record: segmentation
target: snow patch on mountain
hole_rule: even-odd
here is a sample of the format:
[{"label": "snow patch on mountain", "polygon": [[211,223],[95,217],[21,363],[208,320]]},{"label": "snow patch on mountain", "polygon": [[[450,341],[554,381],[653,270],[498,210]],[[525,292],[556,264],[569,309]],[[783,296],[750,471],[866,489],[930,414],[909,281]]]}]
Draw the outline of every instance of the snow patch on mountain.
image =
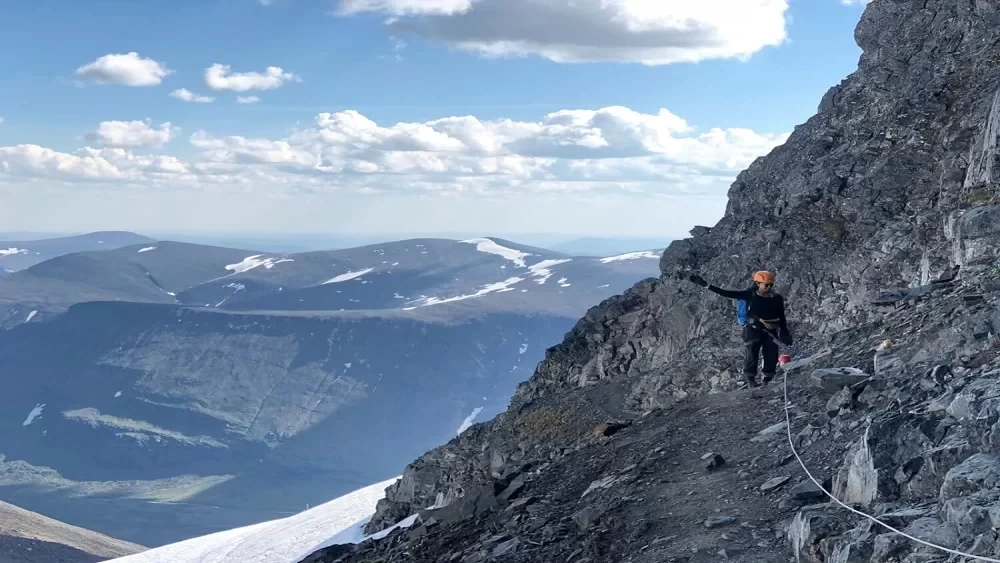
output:
[{"label": "snow patch on mountain", "polygon": [[572,261],[572,259],[548,259],[532,265],[529,268],[531,275],[537,278],[536,283],[543,284],[553,275],[552,267]]},{"label": "snow patch on mountain", "polygon": [[5,249],[0,249],[0,257],[17,254],[27,254],[29,250],[25,249],[20,249],[12,247]]},{"label": "snow patch on mountain", "polygon": [[145,247],[138,250],[137,252],[140,253],[148,252],[156,249],[158,247],[154,246],[148,246],[150,247]]},{"label": "snow patch on mountain", "polygon": [[36,404],[36,406],[31,410],[26,418],[22,424],[22,426],[28,426],[32,424],[36,419],[40,417],[45,406],[45,404]]},{"label": "snow patch on mountain", "polygon": [[463,422],[457,430],[456,434],[459,435],[472,426],[476,418],[484,408],[484,406],[481,406],[474,409],[470,415],[465,418]]},{"label": "snow patch on mountain", "polygon": [[162,428],[145,421],[129,419],[101,413],[97,408],[83,408],[63,412],[63,417],[68,420],[85,423],[95,428],[105,426],[115,430],[125,431],[122,435],[134,438],[141,442],[151,437],[157,441],[164,439],[171,439],[183,444],[195,446],[205,446],[223,448],[228,448],[227,445],[207,436],[199,436],[191,437],[178,432]]},{"label": "snow patch on mountain", "polygon": [[488,238],[476,238],[461,241],[459,242],[470,244],[475,244],[478,251],[491,254],[498,255],[512,262],[519,267],[527,267],[523,259],[533,254],[505,247]]},{"label": "snow patch on mountain", "polygon": [[524,278],[518,277],[512,277],[500,282],[485,285],[475,293],[455,296],[443,299],[436,297],[427,297],[407,303],[415,303],[418,305],[404,308],[404,310],[412,310],[419,307],[434,305],[444,303],[459,301],[482,296],[495,292],[500,292],[513,291],[512,286],[524,280]]},{"label": "snow patch on mountain", "polygon": [[[289,517],[190,539],[110,561],[116,563],[296,563],[319,549],[338,544],[359,543],[369,538],[364,535],[363,529],[374,513],[377,502],[384,497],[385,489],[400,478],[396,477],[352,492],[326,503]],[[407,527],[415,522],[415,516],[398,523],[397,527]],[[385,537],[391,530],[386,530],[371,537]]]},{"label": "snow patch on mountain", "polygon": [[29,322],[37,315],[38,311],[36,310],[32,310],[28,315],[25,321],[25,322]]},{"label": "snow patch on mountain", "polygon": [[356,271],[350,271],[325,281],[322,285],[345,282],[350,280],[355,279],[372,272],[375,268],[365,268],[367,269]]},{"label": "snow patch on mountain", "polygon": [[226,270],[232,270],[234,274],[243,273],[249,270],[262,266],[269,270],[279,263],[288,262],[294,262],[294,260],[289,258],[263,257],[265,255],[254,255],[246,258],[242,261],[238,263],[224,266]]},{"label": "snow patch on mountain", "polygon": [[608,257],[602,258],[599,260],[603,263],[608,263],[616,261],[643,259],[659,259],[660,255],[652,251],[642,251],[638,252],[634,252]]}]

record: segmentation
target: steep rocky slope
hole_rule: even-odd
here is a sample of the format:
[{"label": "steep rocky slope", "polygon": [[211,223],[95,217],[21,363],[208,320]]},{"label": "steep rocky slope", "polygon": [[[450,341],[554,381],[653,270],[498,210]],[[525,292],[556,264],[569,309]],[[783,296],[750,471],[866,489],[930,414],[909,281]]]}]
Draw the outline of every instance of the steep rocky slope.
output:
[{"label": "steep rocky slope", "polygon": [[[332,548],[316,561],[476,561],[507,554],[520,561],[567,557],[573,561],[715,561],[719,554],[675,546],[636,523],[634,510],[649,510],[649,481],[680,479],[693,461],[678,459],[680,470],[662,464],[646,470],[654,431],[669,432],[671,421],[643,415],[664,408],[677,426],[694,425],[677,413],[712,404],[711,393],[734,394],[740,347],[730,304],[680,280],[692,270],[721,285],[742,286],[753,269],[776,269],[801,352],[831,351],[810,359],[816,368],[857,367],[874,376],[849,379],[849,392],[829,382],[826,393],[799,377],[792,389],[800,447],[822,438],[812,455],[833,492],[889,516],[890,520],[959,547],[994,550],[988,510],[997,496],[993,437],[1000,375],[994,335],[1000,332],[997,273],[1000,253],[1000,185],[996,169],[1000,114],[1000,4],[970,0],[873,0],[856,28],[856,40],[863,50],[858,70],[824,96],[817,114],[795,130],[786,143],[755,162],[735,180],[725,216],[714,228],[696,228],[691,238],[673,243],[661,257],[661,279],[646,281],[592,309],[518,390],[506,413],[416,460],[389,491],[368,531],[379,529],[406,515],[443,504],[474,519],[443,529],[424,526],[353,554]],[[913,546],[876,528],[855,528],[847,513],[827,506],[810,508],[792,524],[793,509],[767,513],[740,499],[732,509],[763,519],[740,528],[753,530],[765,524],[782,537],[789,532],[801,561],[931,561],[924,555],[908,555]],[[647,486],[612,491],[632,512],[610,512],[608,543],[575,553],[554,548],[563,528],[589,528],[599,510],[579,515],[580,493],[608,472],[640,480]],[[608,468],[578,470],[597,454],[587,437],[600,422],[635,421],[620,437],[642,445],[607,457]],[[510,471],[532,480],[546,472],[559,476],[529,493],[537,502],[499,499],[500,513],[488,510]],[[737,466],[754,478],[751,449],[777,472],[789,459],[772,445],[747,445],[736,451]],[[780,409],[741,406],[735,410],[753,431],[780,420]],[[740,472],[732,471],[715,507],[738,496]],[[877,364],[871,360],[876,344],[892,337],[894,353]],[[786,545],[783,553],[762,551],[739,561],[773,561],[789,556]],[[541,522],[519,514],[528,504],[547,515]],[[676,440],[664,446],[669,456],[689,455]],[[704,439],[729,444],[721,429]],[[529,537],[511,535],[511,528],[539,532]],[[698,526],[680,526],[677,533],[684,538]],[[767,550],[759,542],[745,542],[744,549]],[[456,520],[454,515],[434,517],[439,523]]]},{"label": "steep rocky slope", "polygon": [[142,546],[118,540],[60,522],[0,501],[0,563],[23,563],[36,562],[57,563],[90,563],[133,554],[145,550]]}]

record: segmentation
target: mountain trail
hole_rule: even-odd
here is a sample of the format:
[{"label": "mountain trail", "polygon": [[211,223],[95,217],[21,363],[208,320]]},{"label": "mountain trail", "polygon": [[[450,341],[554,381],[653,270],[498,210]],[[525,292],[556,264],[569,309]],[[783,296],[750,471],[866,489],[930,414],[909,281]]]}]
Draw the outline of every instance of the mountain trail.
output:
[{"label": "mountain trail", "polygon": [[[449,507],[423,512],[423,524],[382,541],[366,543],[351,557],[346,546],[333,546],[306,559],[304,563],[391,561],[403,542],[408,562],[459,561],[466,563],[485,561],[509,549],[504,562],[563,561],[570,563],[613,561],[640,563],[717,561],[724,557],[750,563],[784,561],[789,555],[785,531],[801,505],[823,496],[811,487],[788,447],[780,379],[764,388],[717,393],[697,397],[620,424],[610,424],[611,435],[589,437],[576,449],[563,452],[548,462],[526,467],[523,472],[506,476],[492,494],[473,493],[466,498],[496,498],[498,508],[446,527]],[[828,397],[796,370],[789,379],[790,414],[804,461],[817,476],[828,479],[850,445],[865,429],[861,426],[832,440],[812,442],[810,419],[823,414]]]}]

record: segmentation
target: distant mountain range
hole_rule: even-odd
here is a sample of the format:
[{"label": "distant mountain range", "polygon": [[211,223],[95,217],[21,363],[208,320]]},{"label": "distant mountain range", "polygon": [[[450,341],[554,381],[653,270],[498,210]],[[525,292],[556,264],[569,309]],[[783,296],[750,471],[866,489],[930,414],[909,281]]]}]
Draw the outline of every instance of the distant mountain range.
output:
[{"label": "distant mountain range", "polygon": [[[385,243],[389,241],[420,238],[433,238],[459,240],[475,238],[474,234],[450,233],[433,233],[397,235],[277,234],[272,235],[188,233],[156,233],[152,238],[202,245],[236,248],[256,248],[265,252],[275,253],[346,249]],[[599,257],[625,253],[638,249],[665,248],[674,238],[668,237],[576,236],[539,233],[512,236],[523,243],[570,255]],[[45,238],[54,243],[79,239],[91,245],[62,252],[110,249],[153,240],[147,237],[130,233],[92,233],[78,237],[24,233],[0,233],[0,248],[5,249],[22,246],[25,240],[34,241]],[[124,242],[116,242],[115,235],[122,237]],[[100,240],[103,247],[94,246]],[[19,266],[11,270],[21,269],[28,266]],[[48,259],[58,254],[48,254]]]},{"label": "distant mountain range", "polygon": [[19,242],[0,261],[51,256],[0,277],[0,429],[0,497],[64,521],[150,546],[284,516],[394,475],[411,459],[442,443],[473,422],[491,418],[504,409],[517,384],[528,377],[548,346],[558,343],[588,307],[658,273],[659,248],[603,257],[576,257],[495,238],[407,240],[343,250],[284,254],[147,239],[130,233],[98,233],[75,240]]},{"label": "distant mountain range", "polygon": [[72,253],[79,252],[116,249],[124,246],[152,242],[149,238],[129,232],[111,231],[107,232],[98,232],[75,236],[49,238],[38,240],[0,240],[0,275],[24,269],[52,258]]}]

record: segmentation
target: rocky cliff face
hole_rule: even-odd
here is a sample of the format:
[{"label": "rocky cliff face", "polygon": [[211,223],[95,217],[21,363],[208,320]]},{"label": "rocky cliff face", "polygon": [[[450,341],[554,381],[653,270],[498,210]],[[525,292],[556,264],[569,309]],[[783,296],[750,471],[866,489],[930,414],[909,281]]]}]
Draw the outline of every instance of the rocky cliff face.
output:
[{"label": "rocky cliff face", "polygon": [[[988,369],[995,360],[991,337],[1000,331],[994,296],[1000,251],[1000,165],[997,161],[1000,115],[1000,4],[978,0],[873,0],[854,34],[863,51],[858,70],[823,96],[816,115],[796,129],[785,144],[752,164],[732,185],[726,214],[714,228],[696,228],[691,238],[673,243],[661,259],[661,278],[648,280],[592,309],[538,367],[534,376],[520,387],[507,412],[413,462],[388,494],[368,529],[373,532],[416,510],[451,502],[529,461],[554,459],[571,449],[599,422],[634,418],[659,407],[671,408],[709,393],[734,390],[740,349],[730,304],[680,280],[681,274],[695,270],[718,285],[742,286],[753,269],[775,269],[800,346],[815,351],[827,346],[842,363],[871,370],[871,350],[885,334],[896,329],[895,306],[915,307],[919,297],[928,309],[908,318],[909,328],[900,335],[893,356],[904,369],[879,384],[889,403],[871,402],[871,411],[928,399],[931,391],[970,395],[961,411],[996,422],[995,401],[990,392],[1000,376]],[[980,467],[990,461],[967,456],[994,448],[981,421],[980,436],[948,456],[898,451],[865,454],[863,439],[847,459],[848,469],[836,486],[871,504],[880,498],[905,499],[908,491],[898,484],[923,471],[930,475],[911,497],[948,504],[956,495],[939,490],[942,481],[962,462]],[[873,427],[880,448],[900,448],[915,425],[924,431],[928,449],[940,445],[941,435],[912,420],[907,424],[886,421]],[[938,364],[965,371],[958,379],[925,384],[923,395],[911,395],[924,373]],[[960,298],[953,302],[933,298],[944,286],[930,283],[953,275],[959,265]],[[963,391],[973,375],[984,378],[986,389]],[[858,493],[859,483],[874,480],[878,487]],[[829,551],[815,551],[813,561],[828,561]],[[952,426],[963,418],[948,412]],[[978,310],[962,308],[981,299]]]}]

